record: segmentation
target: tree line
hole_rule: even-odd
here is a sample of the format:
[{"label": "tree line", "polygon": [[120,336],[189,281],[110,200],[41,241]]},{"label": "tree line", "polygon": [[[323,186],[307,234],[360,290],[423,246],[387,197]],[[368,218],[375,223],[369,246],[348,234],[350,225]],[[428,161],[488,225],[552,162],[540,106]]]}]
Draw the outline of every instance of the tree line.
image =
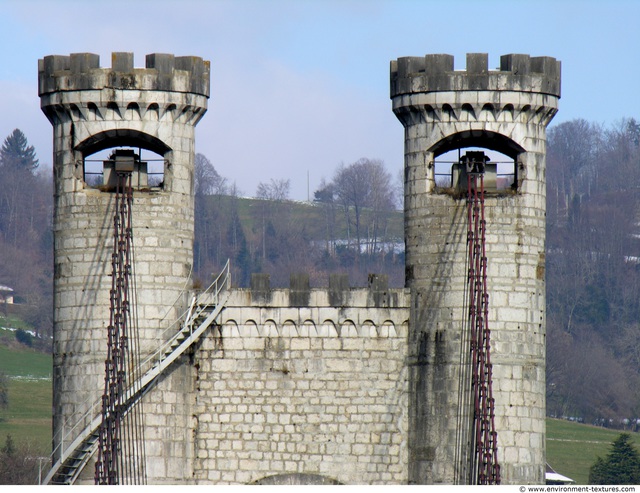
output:
[{"label": "tree line", "polygon": [[[362,159],[353,164],[340,166],[330,181],[324,180],[316,192],[314,204],[301,204],[290,200],[290,180],[275,179],[259,184],[252,198],[244,198],[235,184],[220,175],[206,156],[197,153],[194,168],[195,216],[194,271],[197,282],[206,283],[230,258],[233,271],[233,282],[236,287],[248,287],[253,272],[269,273],[273,287],[288,286],[290,273],[307,272],[313,285],[327,285],[329,272],[347,272],[353,285],[366,285],[369,272],[388,274],[392,285],[403,285],[403,253],[397,249],[402,242],[400,213],[395,210],[397,187],[381,161]],[[0,150],[0,172],[3,178],[0,192],[0,284],[14,288],[17,303],[13,309],[23,308],[18,314],[35,329],[37,341],[52,335],[53,237],[52,233],[53,189],[51,170],[40,168],[35,150],[21,130],[15,129],[4,141]]]},{"label": "tree line", "polygon": [[29,145],[26,137],[22,131],[15,129],[4,141],[0,150],[0,174],[2,181],[0,188],[0,283],[14,289],[16,300],[23,308],[18,314],[33,327],[37,336],[43,335],[50,336],[52,328],[53,300],[52,286],[53,246],[52,223],[53,193],[51,170],[40,170],[34,147]]},{"label": "tree line", "polygon": [[552,416],[576,417],[599,424],[617,424],[623,418],[640,418],[640,124],[631,118],[608,128],[579,119],[552,127],[548,134],[547,177],[547,238],[546,261],[547,299],[547,411]]},{"label": "tree line", "polygon": [[[597,424],[639,426],[640,407],[640,124],[631,118],[607,127],[578,119],[549,128],[547,156],[547,234],[546,257],[547,304],[547,414],[559,417],[574,417]],[[301,220],[301,213],[289,200],[289,181],[276,179],[259,185],[253,202],[240,201],[237,189],[217,174],[211,163],[201,154],[196,162],[206,173],[196,170],[196,176],[210,176],[210,185],[204,188],[196,186],[196,271],[203,275],[215,271],[230,257],[236,271],[236,285],[248,286],[251,272],[269,272],[275,286],[286,286],[291,272],[306,271],[317,285],[326,285],[328,272],[347,272],[354,285],[365,285],[368,272],[388,273],[392,287],[404,285],[404,255],[400,217],[390,215],[402,198],[402,189],[377,159],[363,159],[339,167],[328,181],[324,179],[314,194],[313,220]]]},{"label": "tree line", "polygon": [[328,286],[328,274],[335,272],[347,273],[353,285],[366,285],[368,273],[388,274],[391,285],[402,286],[404,281],[404,254],[397,247],[402,244],[401,215],[396,209],[397,197],[392,178],[380,160],[362,159],[349,165],[340,165],[329,182],[325,178],[314,194],[314,204],[301,204],[290,200],[290,180],[274,179],[259,184],[252,199],[241,199],[239,189],[217,173],[213,165],[205,156],[198,154],[196,158],[195,185],[196,216],[195,225],[195,272],[203,279],[221,269],[227,259],[231,259],[233,283],[240,288],[250,286],[251,273],[268,273],[273,287],[287,287],[291,273],[309,273],[311,285]]}]

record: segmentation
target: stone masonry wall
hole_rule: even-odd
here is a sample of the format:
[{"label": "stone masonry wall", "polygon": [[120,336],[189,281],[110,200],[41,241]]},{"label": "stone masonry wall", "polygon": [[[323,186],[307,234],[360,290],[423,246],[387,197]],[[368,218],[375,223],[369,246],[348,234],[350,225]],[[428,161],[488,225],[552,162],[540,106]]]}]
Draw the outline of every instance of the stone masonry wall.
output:
[{"label": "stone masonry wall", "polygon": [[330,291],[308,290],[305,307],[290,303],[299,294],[288,290],[267,291],[235,290],[222,315],[221,325],[208,335],[193,359],[197,368],[195,441],[196,445],[195,483],[233,484],[259,482],[302,483],[321,480],[325,483],[362,484],[407,484],[407,383],[406,350],[408,311],[408,294],[404,289],[375,294],[370,290],[351,290],[343,294],[344,305],[332,306]]}]

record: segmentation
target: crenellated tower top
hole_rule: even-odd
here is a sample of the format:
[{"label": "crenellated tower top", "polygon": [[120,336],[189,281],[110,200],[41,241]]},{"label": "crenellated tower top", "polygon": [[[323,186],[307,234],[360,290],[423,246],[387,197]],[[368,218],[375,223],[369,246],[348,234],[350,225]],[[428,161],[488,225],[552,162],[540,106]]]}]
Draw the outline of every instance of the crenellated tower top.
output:
[{"label": "crenellated tower top", "polygon": [[424,134],[430,142],[424,149],[433,152],[436,157],[442,153],[465,145],[487,147],[513,157],[526,150],[522,129],[528,127],[527,132],[535,132],[534,127],[545,128],[557,112],[561,83],[561,62],[552,57],[533,57],[521,54],[512,54],[500,56],[500,70],[488,70],[488,55],[484,53],[470,53],[466,59],[466,70],[454,70],[454,56],[445,54],[432,54],[421,57],[403,57],[391,61],[390,90],[393,111],[406,128],[427,123],[438,127],[438,131]]},{"label": "crenellated tower top", "polygon": [[210,63],[197,56],[176,57],[172,54],[152,54],[146,55],[146,68],[134,68],[133,53],[115,51],[112,55],[112,68],[101,68],[99,55],[88,53],[74,53],[69,56],[51,55],[38,60],[39,96],[55,92],[66,91],[99,90],[103,88],[166,91],[198,94],[206,97],[210,96]]},{"label": "crenellated tower top", "polygon": [[127,146],[142,147],[164,156],[171,149],[176,149],[176,140],[193,132],[186,127],[194,128],[206,112],[210,93],[210,62],[196,56],[178,56],[157,53],[146,55],[146,68],[134,68],[134,55],[129,52],[113,52],[111,68],[100,67],[100,56],[90,53],[75,53],[68,56],[50,55],[38,60],[39,90],[42,110],[60,135],[71,135],[71,147],[81,155],[73,157],[73,161],[112,146]]},{"label": "crenellated tower top", "polygon": [[466,70],[460,71],[454,70],[454,56],[446,54],[430,54],[423,57],[402,57],[391,62],[391,97],[419,92],[472,91],[502,91],[535,92],[560,97],[560,83],[561,63],[552,57],[531,57],[525,54],[510,54],[501,56],[499,70],[488,70],[488,55],[484,53],[469,53],[466,59]]}]

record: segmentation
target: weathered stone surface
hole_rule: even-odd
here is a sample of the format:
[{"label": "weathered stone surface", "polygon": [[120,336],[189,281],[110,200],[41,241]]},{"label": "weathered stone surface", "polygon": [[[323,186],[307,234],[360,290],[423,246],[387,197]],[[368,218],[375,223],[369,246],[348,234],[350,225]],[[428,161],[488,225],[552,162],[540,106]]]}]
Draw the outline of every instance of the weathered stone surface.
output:
[{"label": "weathered stone surface", "polygon": [[[386,290],[396,301],[396,306],[378,308],[372,305],[370,289],[350,289],[344,294],[351,306],[332,307],[330,290],[309,289],[307,306],[292,308],[292,300],[298,296],[299,286],[293,282],[293,289],[271,290],[255,300],[255,290],[233,290],[219,321],[222,327],[236,327],[232,340],[216,330],[208,336],[195,356],[199,366],[196,408],[207,409],[207,420],[200,415],[196,435],[195,481],[200,484],[211,482],[214,476],[220,484],[287,482],[291,481],[356,484],[402,484],[407,482],[407,416],[406,345],[409,293],[404,289]],[[237,457],[238,461],[216,461],[213,466],[204,450],[214,438],[219,450],[228,450],[227,457]],[[315,328],[319,323],[337,328],[319,335]],[[256,332],[248,329],[247,321],[255,322]],[[354,332],[345,333],[345,327],[354,327]],[[251,294],[253,302],[247,304],[247,294]],[[263,328],[267,323],[271,328],[268,333]],[[212,476],[212,466],[220,473]]]},{"label": "weathered stone surface", "polygon": [[[546,94],[556,97],[560,97],[560,81],[561,63],[550,57],[534,57],[518,54],[502,55],[500,69],[496,71],[488,71],[488,56],[482,53],[467,54],[467,71],[454,71],[454,58],[450,55],[427,55],[423,57],[404,57],[391,62],[391,98],[404,94],[456,91],[464,92],[475,91],[509,91]],[[495,100],[487,99],[484,101],[490,103]]]},{"label": "weathered stone surface", "polygon": [[[84,179],[83,160],[95,151],[113,147],[141,147],[159,154],[165,158],[164,183],[159,191],[134,191],[133,220],[139,332],[142,357],[154,352],[166,337],[163,333],[182,313],[188,300],[193,249],[193,206],[194,126],[206,111],[209,88],[208,62],[191,57],[185,59],[156,55],[144,69],[134,69],[132,53],[113,53],[111,69],[100,68],[98,55],[82,53],[65,57],[57,56],[45,57],[39,64],[39,88],[42,109],[53,125],[54,143],[55,211],[53,227],[55,248],[54,369],[54,447],[63,441],[70,443],[74,436],[61,437],[103,392],[110,299],[112,235],[111,222],[115,194],[88,186]],[[146,398],[147,451],[149,481],[158,483],[188,480],[192,471],[190,435],[185,433],[192,415],[191,367],[184,366],[170,374]],[[91,482],[94,475],[85,472],[86,479]]]},{"label": "weathered stone surface", "polygon": [[[544,279],[545,205],[545,152],[546,126],[556,113],[560,87],[560,63],[553,58],[512,55],[502,56],[500,71],[489,71],[486,54],[469,54],[466,71],[454,71],[451,55],[401,58],[391,63],[391,94],[393,111],[405,127],[405,222],[407,282],[412,296],[409,338],[409,482],[414,483],[444,483],[465,482],[456,475],[456,427],[462,426],[458,391],[461,378],[461,329],[465,315],[459,311],[466,293],[466,202],[436,191],[434,158],[454,148],[479,147],[500,151],[518,162],[517,194],[486,198],[489,311],[498,451],[503,483],[522,484],[544,482],[544,412],[545,406]],[[531,369],[536,378],[525,378],[525,368]]]},{"label": "weathered stone surface", "polygon": [[132,53],[112,53],[112,68],[101,68],[99,56],[91,53],[76,53],[69,56],[51,55],[38,61],[39,96],[64,91],[84,91],[101,90],[105,88],[144,91],[158,91],[180,93],[209,97],[210,85],[210,63],[198,57],[175,57],[171,54],[156,54],[146,55],[146,68],[134,68]]}]

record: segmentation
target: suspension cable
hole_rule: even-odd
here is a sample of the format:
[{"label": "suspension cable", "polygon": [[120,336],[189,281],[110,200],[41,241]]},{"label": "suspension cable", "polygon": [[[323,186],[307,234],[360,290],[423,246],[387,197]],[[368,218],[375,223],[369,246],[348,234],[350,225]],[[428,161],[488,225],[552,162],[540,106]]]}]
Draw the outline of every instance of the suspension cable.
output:
[{"label": "suspension cable", "polygon": [[113,248],[111,257],[112,271],[112,284],[110,292],[110,318],[107,341],[107,358],[105,362],[105,388],[102,400],[102,422],[99,428],[98,445],[98,456],[95,469],[95,484],[146,484],[144,445],[144,433],[141,410],[137,404],[131,409],[127,409],[125,395],[129,387],[138,380],[134,370],[139,364],[140,358],[135,281],[133,255],[132,200],[131,171],[117,171],[117,177],[113,221]]},{"label": "suspension cable", "polygon": [[[484,184],[484,169],[487,159],[484,154],[472,152],[465,155],[462,161],[466,164],[467,188],[467,288],[464,299],[464,306],[467,316],[463,323],[462,345],[460,358],[461,368],[459,399],[459,428],[456,453],[456,480],[474,485],[500,484],[500,469],[497,453],[497,433],[495,429],[495,404],[492,391],[492,367],[490,355],[490,331],[488,321],[489,298],[487,280],[486,225],[484,202],[485,195]],[[466,416],[470,417],[467,427],[463,425]]]},{"label": "suspension cable", "polygon": [[[456,433],[456,443],[454,463],[454,478],[455,484],[467,484],[469,476],[469,470],[471,462],[471,451],[469,445],[469,438],[471,430],[469,423],[473,421],[470,413],[472,409],[471,360],[471,339],[470,317],[463,315],[459,357],[460,379],[458,386],[458,407]],[[472,249],[473,236],[467,226],[467,235],[465,247],[465,272],[470,272],[472,257],[470,253]],[[468,289],[465,289],[463,295],[463,312],[468,315],[469,299],[470,294]],[[467,217],[467,224],[471,224],[471,218]],[[467,215],[471,212],[467,205]],[[467,195],[467,203],[470,199]]]}]

